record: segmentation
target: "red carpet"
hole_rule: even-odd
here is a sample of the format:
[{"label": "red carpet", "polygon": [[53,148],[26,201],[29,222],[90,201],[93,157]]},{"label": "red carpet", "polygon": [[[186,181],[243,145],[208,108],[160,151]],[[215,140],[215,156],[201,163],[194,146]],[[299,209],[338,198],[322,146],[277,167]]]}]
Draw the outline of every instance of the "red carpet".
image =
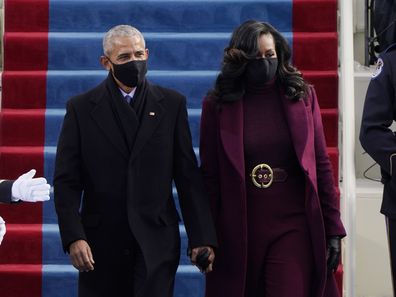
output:
[{"label": "red carpet", "polygon": [[5,13],[6,17],[4,21],[5,25],[5,32],[48,32],[49,24],[49,0],[4,0]]},{"label": "red carpet", "polygon": [[[23,264],[27,263],[34,264],[41,264],[43,258],[38,256],[41,252],[42,247],[41,243],[42,235],[42,224],[15,224],[7,223],[7,236],[1,246],[0,253],[0,264]],[[20,241],[22,237],[24,241]]]},{"label": "red carpet", "polygon": [[39,109],[45,106],[46,96],[46,71],[5,71],[2,76],[2,109]]},{"label": "red carpet", "polygon": [[[295,39],[300,41],[293,44],[293,55],[296,66],[303,71],[306,79],[315,86],[322,111],[323,125],[324,123],[327,144],[329,147],[329,153],[335,176],[335,180],[338,181],[339,160],[338,145],[338,113],[336,109],[338,108],[338,49],[337,26],[337,0],[293,0],[293,28]],[[342,296],[342,282],[343,270],[341,265],[336,273],[336,278],[339,289]],[[307,52],[304,45],[308,43],[312,46],[312,51]],[[323,42],[324,37],[328,42]]]},{"label": "red carpet", "polygon": [[[37,175],[43,176],[44,117],[46,85],[44,73],[30,71],[46,70],[48,62],[48,36],[49,4],[48,0],[43,1],[19,0],[4,0],[5,25],[4,44],[4,70],[2,80],[2,101],[1,130],[0,167],[1,177],[13,179],[32,168],[37,169]],[[7,233],[0,250],[0,297],[40,297],[42,293],[42,203],[33,204],[25,203],[14,205],[0,205],[0,214],[7,223]],[[8,72],[11,70],[28,70],[22,81],[12,79],[16,76],[21,76],[19,72]],[[32,109],[28,111],[19,108]]]},{"label": "red carpet", "polygon": [[41,265],[16,265],[10,264],[8,265],[0,265],[0,279],[1,297],[41,297]]},{"label": "red carpet", "polygon": [[337,32],[337,0],[293,0],[293,31],[298,32]]},{"label": "red carpet", "polygon": [[10,33],[5,30],[4,39],[4,70],[46,70],[48,62],[48,33],[28,32],[24,32]]}]

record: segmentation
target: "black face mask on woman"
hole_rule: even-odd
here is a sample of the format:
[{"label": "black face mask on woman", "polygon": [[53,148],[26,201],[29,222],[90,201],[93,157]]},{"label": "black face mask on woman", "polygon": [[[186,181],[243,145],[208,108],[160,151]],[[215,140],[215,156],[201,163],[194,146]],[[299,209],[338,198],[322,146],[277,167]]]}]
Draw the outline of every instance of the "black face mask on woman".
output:
[{"label": "black face mask on woman", "polygon": [[277,71],[278,63],[278,58],[260,58],[251,61],[246,65],[245,78],[248,84],[255,85],[259,85],[264,84],[271,80],[275,77]]},{"label": "black face mask on woman", "polygon": [[122,83],[126,86],[133,88],[137,86],[141,82],[143,81],[147,72],[147,60],[136,60],[121,64],[115,64],[109,60],[113,67],[113,75]]}]

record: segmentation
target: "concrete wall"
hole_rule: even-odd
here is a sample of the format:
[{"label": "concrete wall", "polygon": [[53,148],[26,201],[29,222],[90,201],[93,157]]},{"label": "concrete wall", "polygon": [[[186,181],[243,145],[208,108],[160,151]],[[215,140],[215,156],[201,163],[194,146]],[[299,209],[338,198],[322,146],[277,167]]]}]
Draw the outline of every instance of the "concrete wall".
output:
[{"label": "concrete wall", "polygon": [[364,18],[365,14],[365,0],[354,0],[354,53],[355,61],[357,61],[361,64],[363,65],[364,63],[364,34],[365,22]]}]

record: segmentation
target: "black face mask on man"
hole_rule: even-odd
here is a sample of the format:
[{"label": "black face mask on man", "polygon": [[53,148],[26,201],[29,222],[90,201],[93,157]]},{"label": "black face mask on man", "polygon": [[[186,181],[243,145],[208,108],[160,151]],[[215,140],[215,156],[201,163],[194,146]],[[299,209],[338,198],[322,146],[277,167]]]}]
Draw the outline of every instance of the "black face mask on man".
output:
[{"label": "black face mask on man", "polygon": [[265,84],[266,83],[274,78],[276,74],[278,66],[278,58],[260,58],[248,62],[246,66],[245,74],[245,78],[248,84],[257,85]]},{"label": "black face mask on man", "polygon": [[110,62],[113,66],[113,75],[122,83],[126,86],[133,88],[143,81],[147,72],[147,60],[136,60],[121,64],[115,64],[109,59]]}]

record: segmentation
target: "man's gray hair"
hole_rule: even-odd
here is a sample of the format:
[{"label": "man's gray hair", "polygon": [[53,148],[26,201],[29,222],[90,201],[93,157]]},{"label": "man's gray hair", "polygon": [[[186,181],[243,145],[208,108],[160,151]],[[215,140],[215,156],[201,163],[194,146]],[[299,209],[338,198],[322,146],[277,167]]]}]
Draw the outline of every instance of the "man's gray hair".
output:
[{"label": "man's gray hair", "polygon": [[105,33],[103,40],[103,51],[106,56],[109,56],[113,48],[114,44],[114,38],[121,37],[132,37],[139,36],[143,42],[145,48],[145,41],[143,36],[141,32],[137,29],[129,25],[117,25],[109,30],[109,31]]}]

